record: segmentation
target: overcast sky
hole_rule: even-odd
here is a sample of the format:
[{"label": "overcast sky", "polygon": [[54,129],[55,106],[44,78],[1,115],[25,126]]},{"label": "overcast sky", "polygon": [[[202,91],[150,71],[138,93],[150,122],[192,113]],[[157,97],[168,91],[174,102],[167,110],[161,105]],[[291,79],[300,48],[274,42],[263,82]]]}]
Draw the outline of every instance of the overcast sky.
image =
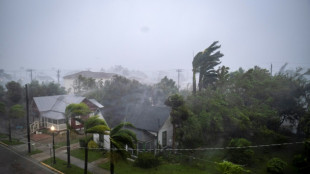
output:
[{"label": "overcast sky", "polygon": [[255,1],[247,0],[208,1],[204,0],[199,1],[189,0],[185,1],[177,0],[110,0],[73,1],[55,0],[0,0],[0,69],[11,69],[29,68],[38,69],[85,69],[90,68],[95,71],[115,65],[121,65],[130,69],[147,71],[156,70],[167,70],[179,68],[190,70],[193,56],[207,47],[214,41],[218,40],[222,46],[221,51],[225,55],[222,59],[222,64],[235,70],[241,67],[246,69],[257,65],[269,69],[271,62],[277,69],[287,61],[291,67],[301,66],[310,69],[310,0],[259,0]]}]

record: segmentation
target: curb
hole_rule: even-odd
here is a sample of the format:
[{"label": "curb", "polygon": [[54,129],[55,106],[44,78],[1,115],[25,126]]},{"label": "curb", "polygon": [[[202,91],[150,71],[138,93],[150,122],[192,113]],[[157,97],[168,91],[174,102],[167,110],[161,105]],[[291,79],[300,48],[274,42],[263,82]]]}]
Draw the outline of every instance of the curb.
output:
[{"label": "curb", "polygon": [[2,142],[1,140],[0,143],[0,144],[5,146],[8,147],[10,146],[8,145],[7,144]]},{"label": "curb", "polygon": [[64,173],[46,164],[42,162],[40,162],[41,164],[50,169],[60,174],[64,174]]}]

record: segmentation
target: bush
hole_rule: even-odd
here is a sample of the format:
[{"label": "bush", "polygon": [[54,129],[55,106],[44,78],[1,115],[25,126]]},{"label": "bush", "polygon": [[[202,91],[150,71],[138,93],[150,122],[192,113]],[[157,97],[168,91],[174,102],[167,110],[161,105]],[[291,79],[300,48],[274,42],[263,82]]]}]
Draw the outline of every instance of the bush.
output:
[{"label": "bush", "polygon": [[308,158],[303,154],[297,154],[299,155],[295,155],[293,160],[293,164],[297,169],[298,167],[298,171],[301,173],[310,173],[310,162],[308,162]]},{"label": "bush", "polygon": [[92,140],[90,142],[89,140],[88,147],[90,149],[97,149],[99,147],[97,143]]},{"label": "bush", "polygon": [[274,158],[270,159],[267,163],[267,170],[269,173],[278,174],[282,174],[284,169],[287,164],[287,163],[278,158]]},{"label": "bush", "polygon": [[239,174],[250,173],[250,171],[248,170],[246,170],[241,166],[228,161],[224,161],[220,163],[218,163],[218,168],[222,173],[223,174]]},{"label": "bush", "polygon": [[138,158],[135,160],[134,165],[142,168],[150,168],[159,166],[160,162],[160,161],[157,156],[155,158],[154,154],[150,153],[139,153]]},{"label": "bush", "polygon": [[[253,156],[254,156],[254,151],[249,148],[241,148],[239,149],[232,149],[228,150],[228,156],[229,160],[235,163],[244,165],[247,164],[251,164]],[[251,144],[251,142],[243,138],[240,138],[236,139],[232,139],[229,144],[228,146],[231,147],[243,147],[250,146]]]}]

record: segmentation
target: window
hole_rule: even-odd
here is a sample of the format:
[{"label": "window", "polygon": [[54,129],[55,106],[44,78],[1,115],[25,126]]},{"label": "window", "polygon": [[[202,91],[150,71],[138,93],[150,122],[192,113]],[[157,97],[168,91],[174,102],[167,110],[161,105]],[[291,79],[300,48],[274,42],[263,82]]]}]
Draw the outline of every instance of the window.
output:
[{"label": "window", "polygon": [[[77,121],[75,121],[75,125],[80,125],[81,123]],[[80,119],[82,117],[79,116],[74,117]]]},{"label": "window", "polygon": [[60,119],[62,120],[58,120],[58,124],[65,124],[65,119]]},{"label": "window", "polygon": [[57,124],[57,120],[53,120],[53,123],[56,124]]},{"label": "window", "polygon": [[162,145],[163,147],[167,146],[167,131],[163,131],[165,132],[162,132]]}]

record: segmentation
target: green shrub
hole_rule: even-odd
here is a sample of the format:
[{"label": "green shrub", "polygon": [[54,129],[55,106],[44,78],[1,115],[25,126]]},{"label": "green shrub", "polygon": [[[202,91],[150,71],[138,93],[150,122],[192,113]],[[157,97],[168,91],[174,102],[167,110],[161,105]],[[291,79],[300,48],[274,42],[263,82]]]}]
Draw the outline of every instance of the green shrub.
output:
[{"label": "green shrub", "polygon": [[90,142],[89,140],[88,147],[90,149],[95,149],[99,147],[97,143],[92,140]]},{"label": "green shrub", "polygon": [[295,155],[293,159],[293,165],[297,168],[300,173],[310,173],[310,162],[308,162],[308,158],[304,155],[306,154],[297,154],[299,155]]},{"label": "green shrub", "polygon": [[154,154],[150,153],[139,153],[138,158],[135,160],[134,165],[138,167],[145,168],[150,168],[159,166],[160,162],[160,161],[157,156],[155,158]]},{"label": "green shrub", "polygon": [[220,163],[218,163],[218,168],[221,172],[223,174],[241,174],[250,173],[250,171],[248,170],[246,170],[241,166],[228,161],[224,161]]},{"label": "green shrub", "polygon": [[231,147],[243,147],[245,148],[235,149],[237,148],[229,149],[227,153],[229,160],[235,163],[244,165],[247,164],[247,165],[251,164],[253,156],[254,156],[254,151],[249,148],[245,147],[251,145],[251,142],[243,138],[239,138],[235,139],[232,139],[229,144],[228,146]]},{"label": "green shrub", "polygon": [[274,158],[270,159],[267,163],[267,170],[269,173],[278,174],[282,174],[286,165],[287,165],[287,163],[283,161],[279,158]]}]

